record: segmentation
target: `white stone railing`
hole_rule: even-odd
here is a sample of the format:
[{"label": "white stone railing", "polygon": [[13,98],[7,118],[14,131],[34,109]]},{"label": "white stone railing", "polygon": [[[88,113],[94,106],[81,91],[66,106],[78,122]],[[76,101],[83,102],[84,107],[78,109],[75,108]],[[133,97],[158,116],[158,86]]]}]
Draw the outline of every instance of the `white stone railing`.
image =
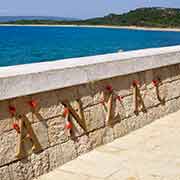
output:
[{"label": "white stone railing", "polygon": [[93,81],[100,80],[133,73],[147,70],[180,63],[180,46],[174,46],[170,47],[158,48],[140,50],[110,54],[78,58],[75,58],[51,62],[38,63],[23,65],[4,67],[0,68],[0,82],[1,86],[0,93],[0,100],[12,98],[36,93],[57,89],[81,84],[86,83]]}]

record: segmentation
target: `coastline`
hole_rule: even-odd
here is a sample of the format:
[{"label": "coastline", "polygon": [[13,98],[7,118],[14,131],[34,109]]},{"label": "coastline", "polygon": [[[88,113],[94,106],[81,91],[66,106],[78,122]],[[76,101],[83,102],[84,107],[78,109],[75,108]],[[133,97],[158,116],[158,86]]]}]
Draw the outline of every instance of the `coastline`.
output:
[{"label": "coastline", "polygon": [[96,28],[102,28],[119,29],[125,29],[138,30],[155,31],[165,31],[180,32],[180,28],[161,28],[151,27],[147,27],[131,26],[118,26],[102,25],[74,25],[76,24],[68,25],[50,25],[46,24],[48,25],[42,24],[44,25],[32,24],[27,25],[15,24],[0,24],[0,26],[22,26],[39,27],[79,27]]}]

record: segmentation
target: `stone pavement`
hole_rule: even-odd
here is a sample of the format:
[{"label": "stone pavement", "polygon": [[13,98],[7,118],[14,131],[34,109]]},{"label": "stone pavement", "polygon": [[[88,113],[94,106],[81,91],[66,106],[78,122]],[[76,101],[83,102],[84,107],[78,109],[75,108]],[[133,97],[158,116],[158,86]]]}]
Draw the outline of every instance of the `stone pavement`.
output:
[{"label": "stone pavement", "polygon": [[156,121],[145,127],[131,133],[130,134],[118,139],[111,143],[100,147],[71,161],[51,172],[38,178],[38,180],[180,180],[180,111],[179,111]]}]

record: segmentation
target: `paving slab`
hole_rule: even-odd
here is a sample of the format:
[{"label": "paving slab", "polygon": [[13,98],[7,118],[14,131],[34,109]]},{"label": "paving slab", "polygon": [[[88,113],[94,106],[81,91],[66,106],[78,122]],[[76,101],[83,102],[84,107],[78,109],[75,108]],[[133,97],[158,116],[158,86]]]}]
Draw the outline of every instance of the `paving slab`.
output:
[{"label": "paving slab", "polygon": [[118,139],[113,142],[103,146],[99,147],[92,151],[79,157],[73,161],[69,162],[58,168],[54,171],[46,175],[40,177],[38,180],[55,180],[59,179],[64,180],[129,180],[180,180],[180,153],[179,149],[180,145],[180,110],[178,112],[171,114],[152,123],[125,136]]}]

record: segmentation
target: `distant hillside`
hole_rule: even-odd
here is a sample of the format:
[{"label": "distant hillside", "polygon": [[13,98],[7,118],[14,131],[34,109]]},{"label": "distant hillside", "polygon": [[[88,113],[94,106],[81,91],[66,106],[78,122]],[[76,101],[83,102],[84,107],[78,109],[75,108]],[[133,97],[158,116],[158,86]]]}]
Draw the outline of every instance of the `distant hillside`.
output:
[{"label": "distant hillside", "polygon": [[170,8],[163,8],[158,7],[154,8],[142,8],[130,11],[130,12],[119,15],[115,14],[110,14],[107,16],[100,18],[96,18],[90,19],[85,21],[85,23],[97,25],[104,25],[102,24],[111,25],[130,26],[134,26],[153,27],[180,27],[180,9]]},{"label": "distant hillside", "polygon": [[64,24],[91,25],[106,25],[127,26],[131,26],[152,27],[164,27],[180,28],[180,9],[174,8],[168,8],[155,7],[151,8],[142,8],[130,11],[128,13],[120,14],[121,15],[115,14],[110,14],[106,16],[84,20],[70,20],[66,21],[61,19],[62,20],[48,20],[50,19],[42,20],[34,20],[36,19],[30,20],[18,20],[14,22],[9,23],[16,24]]},{"label": "distant hillside", "polygon": [[77,20],[79,19],[65,17],[61,17],[49,16],[0,16],[0,22],[10,22],[22,20],[56,20],[54,21],[58,20],[63,21],[61,20],[66,21],[70,21]]}]

